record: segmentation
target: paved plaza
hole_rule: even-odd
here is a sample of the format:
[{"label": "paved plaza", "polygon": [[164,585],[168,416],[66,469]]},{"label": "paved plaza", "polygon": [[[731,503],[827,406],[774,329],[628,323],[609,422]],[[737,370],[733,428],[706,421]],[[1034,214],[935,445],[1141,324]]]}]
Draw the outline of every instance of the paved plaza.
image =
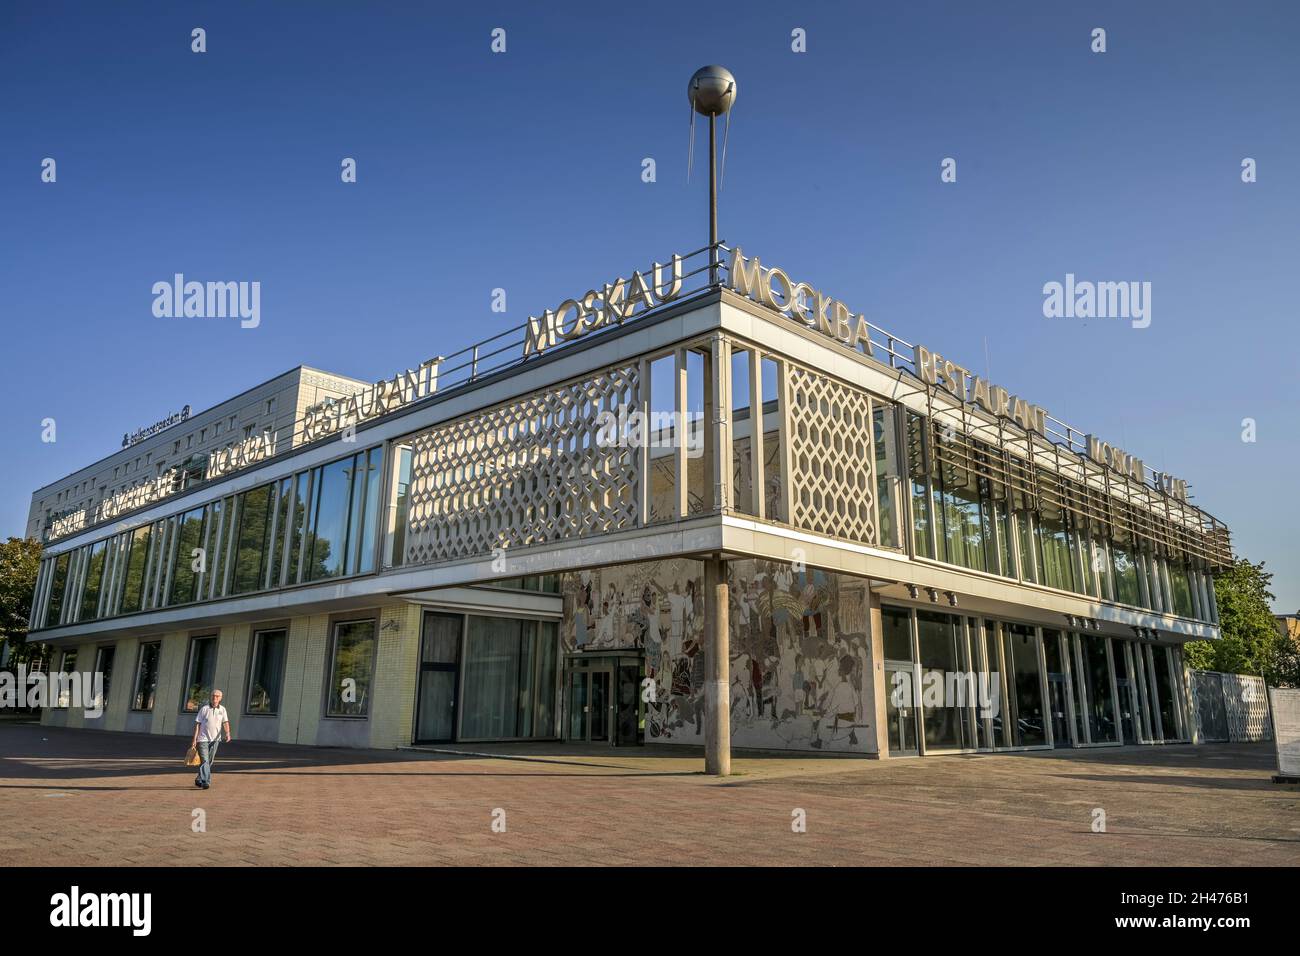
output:
[{"label": "paved plaza", "polygon": [[[0,859],[11,865],[727,865],[1300,865],[1300,788],[1272,785],[1273,745],[1203,745],[874,761],[862,759],[737,753],[731,779],[706,778],[698,751],[657,747],[604,751],[543,744],[487,744],[458,753],[357,751],[241,742],[222,746],[211,791],[197,791],[183,762],[186,739],[43,727],[6,721],[0,727]],[[1105,812],[1106,833],[1092,832],[1095,810]],[[806,833],[791,826],[805,818]]]}]

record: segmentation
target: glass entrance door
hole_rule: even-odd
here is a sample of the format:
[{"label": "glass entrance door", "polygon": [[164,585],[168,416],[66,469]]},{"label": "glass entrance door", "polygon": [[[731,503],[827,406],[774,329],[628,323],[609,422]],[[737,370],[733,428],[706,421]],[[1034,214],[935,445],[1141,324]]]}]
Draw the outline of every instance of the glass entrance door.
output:
[{"label": "glass entrance door", "polygon": [[572,670],[568,674],[566,695],[568,718],[568,740],[586,742],[611,742],[611,732],[614,719],[614,707],[612,693],[613,673],[611,668]]},{"label": "glass entrance door", "polygon": [[914,756],[918,754],[918,717],[913,682],[913,667],[912,663],[886,662],[885,675],[886,714],[890,756]]},{"label": "glass entrance door", "polygon": [[1047,669],[1048,697],[1054,748],[1067,748],[1072,745],[1069,710],[1069,676],[1066,664],[1067,659],[1062,653],[1062,637],[1059,631],[1043,628],[1042,635],[1044,657]]},{"label": "glass entrance door", "polygon": [[569,655],[565,663],[564,692],[565,714],[564,718],[565,740],[577,742],[602,743],[620,746],[644,744],[646,707],[641,694],[646,669],[644,656],[623,650],[610,652],[581,652]]},{"label": "glass entrance door", "polygon": [[458,674],[463,620],[462,616],[426,611],[422,623],[421,652],[415,744],[449,742],[455,739],[456,712],[458,691]]},{"label": "glass entrance door", "polygon": [[1138,722],[1135,700],[1135,689],[1130,674],[1129,653],[1127,642],[1113,641],[1112,645],[1118,710],[1120,721],[1120,743],[1133,745],[1138,742],[1137,728]]}]

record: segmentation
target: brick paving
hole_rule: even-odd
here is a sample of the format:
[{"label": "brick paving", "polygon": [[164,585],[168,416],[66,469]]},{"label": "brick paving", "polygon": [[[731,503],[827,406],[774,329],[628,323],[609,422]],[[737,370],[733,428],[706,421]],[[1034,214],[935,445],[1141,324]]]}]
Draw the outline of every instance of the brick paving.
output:
[{"label": "brick paving", "polygon": [[[473,747],[478,754],[361,751],[234,742],[219,753],[212,790],[198,792],[181,760],[186,742],[180,738],[50,728],[6,722],[0,726],[0,860],[9,865],[632,865],[636,864],[825,865],[1172,865],[1300,865],[1300,788],[1272,785],[1273,745],[1216,745],[875,761],[847,758],[738,754],[734,776],[724,780],[703,776],[699,752],[655,747],[597,753],[552,744]],[[1093,808],[1106,811],[1107,833],[1092,833]],[[791,832],[795,808],[806,812],[807,833]],[[493,810],[505,811],[506,833],[492,832]],[[204,811],[207,832],[192,831],[195,809]]]}]

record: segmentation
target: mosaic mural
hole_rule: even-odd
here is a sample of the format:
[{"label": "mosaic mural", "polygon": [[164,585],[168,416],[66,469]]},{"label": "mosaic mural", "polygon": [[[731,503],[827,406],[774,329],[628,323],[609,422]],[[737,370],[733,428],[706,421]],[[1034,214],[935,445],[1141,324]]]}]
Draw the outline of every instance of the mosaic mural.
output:
[{"label": "mosaic mural", "polygon": [[[731,740],[736,747],[864,752],[874,748],[870,691],[862,687],[870,679],[869,600],[865,580],[813,570],[795,571],[787,564],[754,560],[729,562],[730,610]],[[576,572],[564,578],[566,650],[636,648],[645,652],[648,676],[656,680],[656,702],[648,707],[646,742],[703,744],[704,622],[703,567],[699,561],[673,559],[621,567]]]}]

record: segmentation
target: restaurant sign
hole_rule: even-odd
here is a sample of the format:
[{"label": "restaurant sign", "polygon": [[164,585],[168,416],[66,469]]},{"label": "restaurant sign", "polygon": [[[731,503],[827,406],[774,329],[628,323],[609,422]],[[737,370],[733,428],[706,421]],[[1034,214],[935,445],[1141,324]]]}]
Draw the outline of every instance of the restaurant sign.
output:
[{"label": "restaurant sign", "polygon": [[328,399],[306,409],[302,423],[303,441],[310,441],[331,435],[364,421],[390,413],[431,394],[437,390],[438,368],[444,358],[440,356],[423,362],[416,370],[409,369],[397,373],[390,379],[381,380],[349,396]]}]

